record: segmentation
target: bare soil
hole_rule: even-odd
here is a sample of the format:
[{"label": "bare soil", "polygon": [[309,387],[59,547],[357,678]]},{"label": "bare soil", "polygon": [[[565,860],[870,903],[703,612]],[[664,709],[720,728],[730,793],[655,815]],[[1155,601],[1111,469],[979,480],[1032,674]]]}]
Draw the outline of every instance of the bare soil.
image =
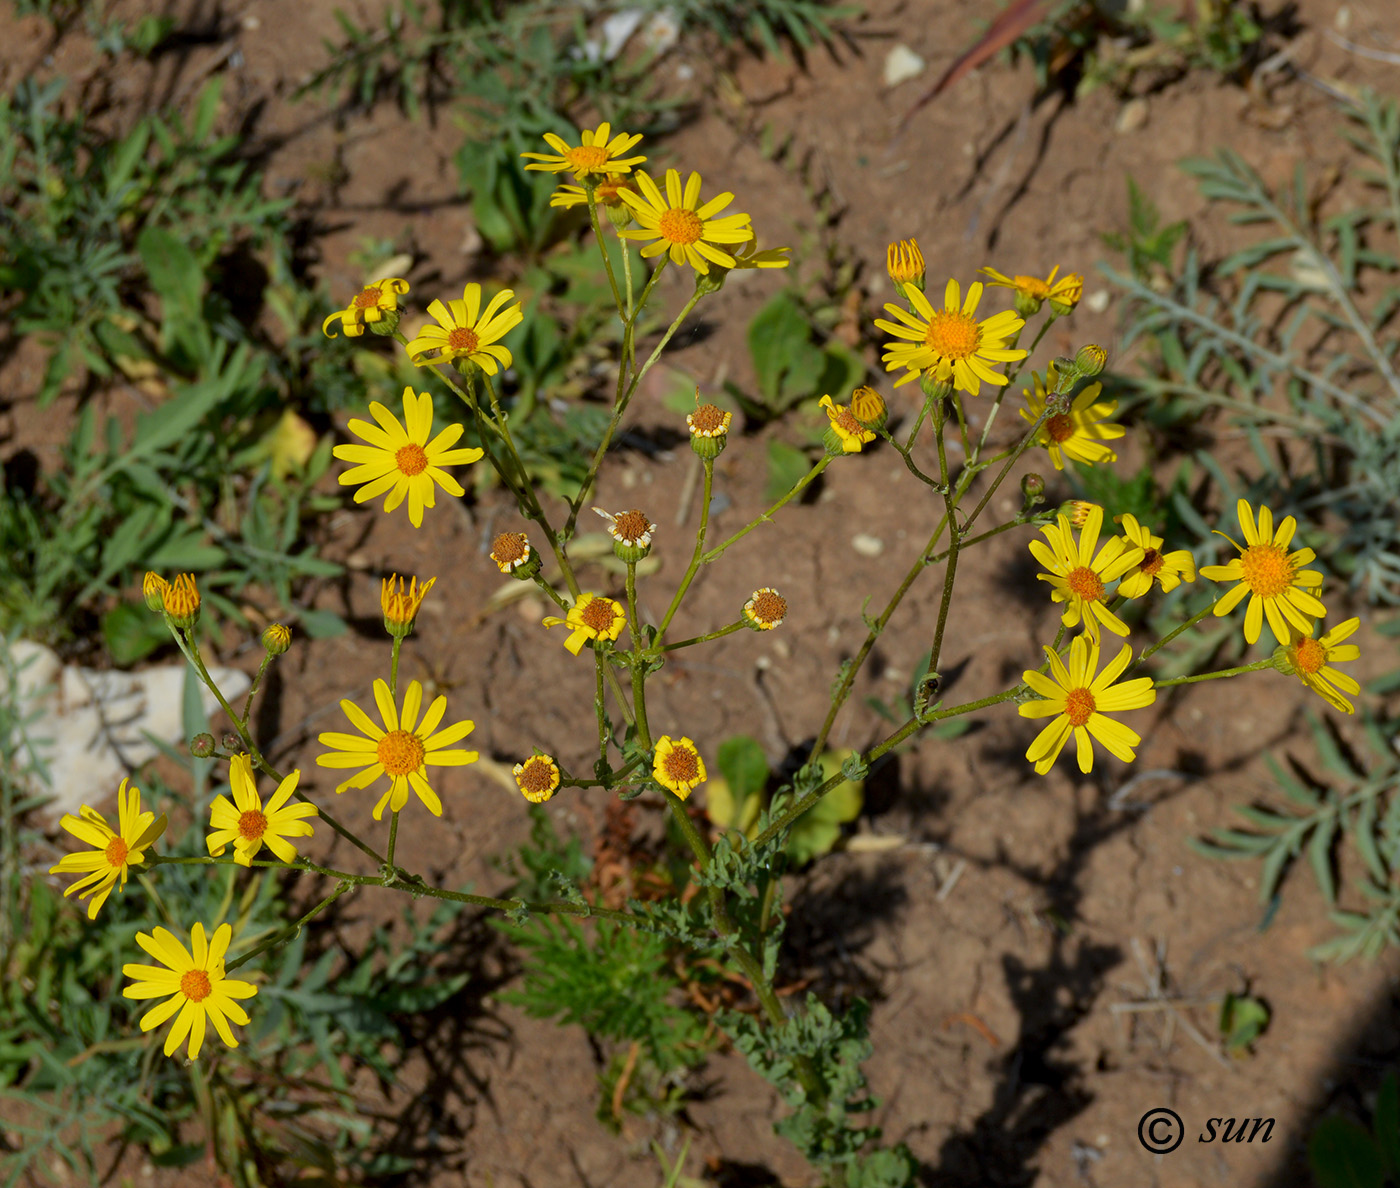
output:
[{"label": "bare soil", "polygon": [[[1165,695],[1133,720],[1145,741],[1132,768],[1100,756],[1089,778],[1066,762],[1037,778],[1022,757],[1035,728],[1002,706],[956,742],[925,741],[880,774],[855,833],[894,840],[891,848],[836,851],[788,882],[790,945],[782,980],[839,1004],[858,994],[873,1000],[873,1056],[867,1066],[886,1138],[909,1143],[930,1186],[1232,1185],[1269,1188],[1310,1183],[1301,1155],[1313,1119],[1334,1102],[1353,1109],[1399,1055],[1397,960],[1318,968],[1302,954],[1333,931],[1310,877],[1291,878],[1267,924],[1252,867],[1203,860],[1185,842],[1231,820],[1230,805],[1274,797],[1264,752],[1311,753],[1303,712],[1323,708],[1297,681],[1257,674]],[[990,5],[874,0],[842,44],[800,62],[744,59],[721,71],[701,46],[683,46],[665,68],[686,64],[710,85],[699,117],[653,149],[653,165],[694,168],[751,214],[764,244],[833,244],[858,267],[851,314],[867,325],[892,294],[883,270],[887,242],[916,235],[937,284],[990,264],[1006,272],[1083,271],[1088,300],[1045,344],[1045,355],[1118,340],[1117,303],[1095,271],[1101,232],[1125,225],[1125,174],[1143,182],[1167,219],[1188,218],[1205,253],[1223,246],[1226,230],[1175,162],[1229,145],[1271,180],[1349,163],[1336,106],[1318,85],[1395,87],[1395,66],[1353,54],[1327,31],[1394,52],[1400,45],[1400,11],[1388,4],[1303,0],[1292,8],[1287,65],[1249,88],[1197,73],[1146,95],[1129,120],[1112,92],[1037,98],[1029,70],[995,59],[903,121],[914,100],[979,31]],[[533,1020],[494,998],[515,967],[488,929],[469,928],[446,959],[477,974],[452,1015],[425,1032],[396,1092],[372,1106],[391,1115],[387,1146],[420,1157],[413,1184],[639,1188],[659,1182],[650,1140],[672,1153],[693,1137],[688,1173],[726,1184],[813,1184],[815,1175],[771,1129],[782,1105],[734,1052],[711,1057],[678,1119],[628,1117],[616,1136],[595,1121],[599,1056],[581,1030]],[[349,565],[349,579],[320,596],[357,627],[350,635],[295,646],[280,665],[260,721],[275,764],[298,767],[323,795],[334,783],[314,766],[317,731],[340,728],[339,697],[361,700],[388,665],[389,643],[376,629],[379,573],[396,571],[440,578],[404,654],[404,673],[437,682],[483,755],[509,765],[540,744],[577,769],[588,769],[593,670],[540,628],[538,599],[478,615],[502,580],[486,555],[493,533],[518,525],[512,507],[498,497],[439,507],[416,533],[373,509],[348,507],[330,521],[325,554]],[[460,135],[445,111],[434,126],[410,125],[387,104],[367,116],[286,98],[335,34],[333,0],[250,0],[236,10],[180,9],[215,36],[107,80],[117,113],[189,94],[209,71],[227,75],[223,121],[268,154],[268,192],[297,194],[318,216],[319,277],[346,294],[362,283],[346,259],[362,238],[413,230],[416,302],[483,276],[450,159]],[[655,682],[649,712],[654,729],[694,737],[707,755],[730,734],[753,733],[775,763],[816,733],[837,665],[861,643],[863,599],[880,607],[933,529],[940,509],[886,448],[836,463],[815,498],[747,537],[698,579],[677,628],[685,635],[729,621],[755,586],[776,585],[793,609],[779,632],[731,636],[675,664]],[[1054,615],[1025,560],[1025,531],[964,556],[949,628],[950,695],[971,698],[1005,687],[1053,635]],[[430,880],[491,891],[506,881],[490,861],[527,836],[526,804],[479,767],[443,775],[444,819],[408,812],[400,842]],[[689,450],[627,448],[605,466],[595,503],[650,513],[663,569],[642,590],[643,614],[659,619],[684,568],[698,509],[686,494]],[[902,692],[930,639],[939,586],[930,578],[903,603],[836,726],[836,744],[865,747],[887,732],[864,700]],[[781,281],[766,273],[735,277],[667,362],[703,390],[750,375],[743,328]],[[733,440],[717,467],[718,533],[734,532],[762,509],[768,439],[797,436],[782,423]],[[3,77],[103,70],[74,37],[50,46],[45,24],[8,15]],[[0,414],[0,460],[20,447],[51,451],[65,433],[30,407],[35,363],[22,352],[8,365]],[[1251,1056],[1222,1057],[1214,1011],[1222,993],[1246,990],[1268,1002],[1273,1021]],[[663,376],[634,402],[633,440],[676,441],[683,424],[662,402]],[[1143,1149],[1137,1123],[1153,1107],[1172,1107],[1185,1121],[1188,1141],[1167,1157]],[[1211,1117],[1274,1118],[1271,1141],[1226,1146],[1195,1141]],[[606,800],[594,793],[551,802],[558,827],[598,837]],[[401,910],[396,897],[360,895],[333,922],[352,937]],[[880,79],[886,51],[904,43],[930,63],[921,78],[889,90]],[[1362,680],[1394,666],[1362,605]],[[333,810],[372,834],[371,800],[345,796]],[[354,867],[359,856],[327,838],[319,856]],[[874,559],[852,545],[859,533],[882,543]],[[1222,434],[1213,446],[1232,463],[1239,443]],[[253,651],[233,649],[220,661],[254,665]],[[893,394],[893,411],[908,414],[914,397]],[[765,155],[765,127],[787,152]]]}]

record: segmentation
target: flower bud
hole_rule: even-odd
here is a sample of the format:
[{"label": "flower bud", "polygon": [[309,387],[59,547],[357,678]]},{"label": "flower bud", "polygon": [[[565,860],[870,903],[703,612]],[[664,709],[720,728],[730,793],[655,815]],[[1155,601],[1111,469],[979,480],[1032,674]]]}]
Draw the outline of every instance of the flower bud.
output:
[{"label": "flower bud", "polygon": [[201,733],[194,736],[189,743],[190,753],[197,758],[208,758],[212,756],[216,747],[216,741],[210,733]]},{"label": "flower bud", "polygon": [[1089,344],[1080,348],[1075,357],[1075,365],[1080,375],[1086,377],[1091,377],[1099,374],[1105,369],[1107,358],[1107,353],[1104,348],[1096,344]]},{"label": "flower bud", "polygon": [[1022,477],[1020,484],[1023,500],[1022,515],[1027,514],[1036,506],[1044,501],[1045,481],[1039,473],[1028,473]]},{"label": "flower bud", "polygon": [[199,617],[201,601],[192,573],[185,573],[178,576],[166,585],[162,592],[164,612],[175,627],[187,631],[193,628]]},{"label": "flower bud", "polygon": [[142,587],[144,600],[149,610],[159,613],[163,613],[164,607],[164,596],[168,583],[158,574],[153,571],[147,571],[144,577]]},{"label": "flower bud", "polygon": [[244,750],[244,745],[240,737],[235,732],[226,732],[222,738],[222,745],[224,749],[230,752],[236,752]]},{"label": "flower bud", "polygon": [[919,381],[921,390],[930,401],[944,401],[953,393],[954,383],[951,375],[946,379],[939,379],[931,367],[921,372]]},{"label": "flower bud", "polygon": [[851,398],[850,410],[857,420],[869,428],[878,430],[884,426],[887,418],[887,410],[884,400],[874,388],[869,386],[861,386],[854,391]]},{"label": "flower bud", "polygon": [[396,639],[402,639],[412,632],[415,621],[423,600],[436,582],[436,577],[429,579],[420,586],[416,577],[410,577],[408,588],[404,589],[404,578],[397,574],[381,582],[381,608],[385,630]]},{"label": "flower bud", "polygon": [[291,640],[291,633],[288,627],[279,623],[272,623],[265,628],[261,636],[261,641],[267,653],[271,655],[281,655],[288,650]]},{"label": "flower bud", "polygon": [[887,246],[887,272],[895,288],[902,298],[908,299],[904,288],[909,285],[923,292],[925,285],[925,262],[915,239],[902,240]]}]

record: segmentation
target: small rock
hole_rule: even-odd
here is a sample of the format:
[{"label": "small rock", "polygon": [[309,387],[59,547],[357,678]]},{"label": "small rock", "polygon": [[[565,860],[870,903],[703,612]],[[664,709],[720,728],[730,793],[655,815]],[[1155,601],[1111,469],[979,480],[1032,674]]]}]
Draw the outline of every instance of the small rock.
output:
[{"label": "small rock", "polygon": [[1111,293],[1106,289],[1099,289],[1090,294],[1085,300],[1084,305],[1093,313],[1100,314],[1107,310],[1111,300]]},{"label": "small rock", "polygon": [[1136,97],[1124,103],[1115,122],[1115,131],[1124,135],[1133,133],[1144,127],[1148,121],[1149,111],[1147,99],[1143,97]]},{"label": "small rock", "polygon": [[860,555],[872,558],[881,555],[884,550],[884,543],[881,539],[867,533],[859,533],[852,538],[851,542],[852,546]]},{"label": "small rock", "polygon": [[917,76],[922,73],[926,65],[925,61],[905,45],[897,44],[887,53],[884,64],[883,79],[885,86],[892,87]]}]

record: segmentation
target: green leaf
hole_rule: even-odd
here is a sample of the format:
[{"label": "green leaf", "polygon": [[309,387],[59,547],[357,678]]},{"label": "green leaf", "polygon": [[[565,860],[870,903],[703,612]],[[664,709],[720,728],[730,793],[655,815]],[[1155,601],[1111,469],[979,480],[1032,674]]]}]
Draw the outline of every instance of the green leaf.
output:
[{"label": "green leaf", "polygon": [[768,444],[768,480],[765,492],[765,501],[774,503],[792,490],[811,468],[806,455],[802,450],[778,440],[771,440]]},{"label": "green leaf", "polygon": [[1382,1157],[1372,1137],[1362,1126],[1347,1118],[1333,1116],[1322,1119],[1314,1128],[1308,1146],[1309,1165],[1319,1188],[1383,1188],[1385,1178]]},{"label": "green leaf", "polygon": [[769,780],[770,770],[766,756],[760,744],[750,736],[740,735],[725,740],[717,750],[717,766],[727,782],[737,805],[742,806],[751,797],[760,795]]},{"label": "green leaf", "polygon": [[1308,848],[1309,861],[1320,889],[1330,905],[1336,900],[1336,888],[1332,865],[1331,847],[1338,827],[1337,817],[1333,815],[1324,820],[1314,832]]},{"label": "green leaf", "polygon": [[105,613],[101,621],[101,628],[105,644],[114,664],[119,668],[126,668],[148,655],[170,637],[162,618],[148,610],[143,603],[138,606],[122,601]]},{"label": "green leaf", "polygon": [[344,620],[333,611],[308,609],[299,612],[299,624],[309,638],[315,639],[335,637],[345,633],[347,626]]},{"label": "green leaf", "polygon": [[205,277],[193,252],[182,240],[163,228],[148,226],[137,237],[137,249],[145,266],[152,288],[159,294],[166,306],[165,316],[167,323],[178,317],[197,317],[202,307],[205,285]]},{"label": "green leaf", "polygon": [[1267,1026],[1270,1019],[1269,1008],[1261,1001],[1252,997],[1227,994],[1221,1004],[1220,1029],[1226,1048],[1237,1053],[1248,1048]]}]

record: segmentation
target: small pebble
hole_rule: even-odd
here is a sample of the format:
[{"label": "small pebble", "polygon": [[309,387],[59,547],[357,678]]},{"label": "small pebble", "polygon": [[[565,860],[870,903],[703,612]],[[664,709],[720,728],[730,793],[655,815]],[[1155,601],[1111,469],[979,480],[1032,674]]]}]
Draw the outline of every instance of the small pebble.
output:
[{"label": "small pebble", "polygon": [[884,64],[883,79],[885,86],[892,87],[917,76],[922,73],[926,65],[924,59],[903,44],[897,44],[887,53]]},{"label": "small pebble", "polygon": [[861,533],[854,536],[851,542],[852,546],[860,555],[872,558],[881,555],[884,550],[884,543],[881,539],[865,533]]}]

